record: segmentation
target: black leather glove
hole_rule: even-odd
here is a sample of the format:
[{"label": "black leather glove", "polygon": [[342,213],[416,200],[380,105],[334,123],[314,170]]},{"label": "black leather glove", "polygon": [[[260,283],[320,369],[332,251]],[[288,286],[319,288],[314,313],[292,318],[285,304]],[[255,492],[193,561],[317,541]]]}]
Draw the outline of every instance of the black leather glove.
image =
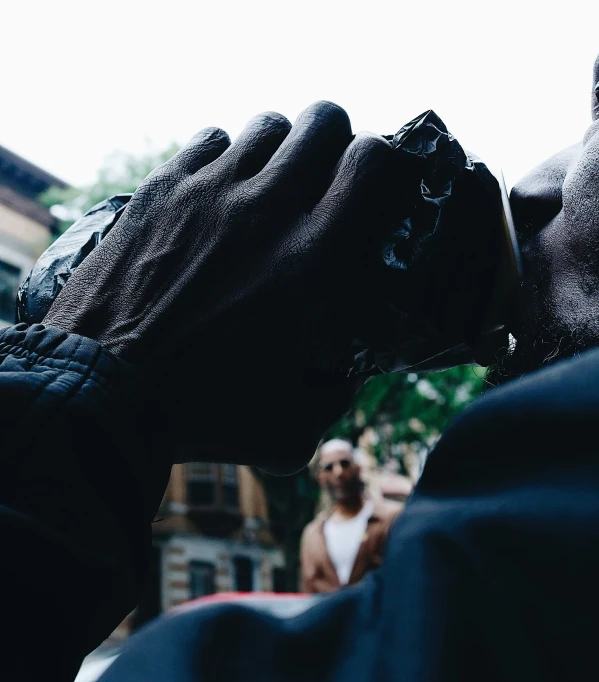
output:
[{"label": "black leather glove", "polygon": [[391,145],[380,136],[364,133],[353,138],[347,114],[335,104],[320,102],[304,110],[292,128],[286,118],[272,112],[253,118],[233,145],[222,129],[203,129],[173,158],[150,175],[133,196],[116,225],[78,267],[45,316],[44,323],[94,339],[141,370],[142,385],[136,395],[136,416],[145,415],[158,447],[169,450],[175,461],[202,460],[251,463],[276,471],[293,471],[308,462],[323,431],[347,406],[356,385],[326,366],[314,338],[350,336],[346,314],[338,310],[358,290],[367,255],[368,235],[377,233],[392,159]]}]

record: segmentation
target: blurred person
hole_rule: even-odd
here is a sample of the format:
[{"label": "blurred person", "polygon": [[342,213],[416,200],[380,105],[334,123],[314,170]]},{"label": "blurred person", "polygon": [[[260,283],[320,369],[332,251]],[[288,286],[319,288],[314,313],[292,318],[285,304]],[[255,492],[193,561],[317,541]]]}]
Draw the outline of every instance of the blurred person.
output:
[{"label": "blurred person", "polygon": [[402,505],[384,500],[374,500],[365,494],[360,468],[351,443],[338,439],[326,441],[319,449],[317,468],[317,479],[323,492],[329,496],[331,504],[316,517],[304,530],[301,546],[302,590],[311,593],[326,593],[357,582],[369,571],[379,567],[382,562],[389,528],[402,509]]}]

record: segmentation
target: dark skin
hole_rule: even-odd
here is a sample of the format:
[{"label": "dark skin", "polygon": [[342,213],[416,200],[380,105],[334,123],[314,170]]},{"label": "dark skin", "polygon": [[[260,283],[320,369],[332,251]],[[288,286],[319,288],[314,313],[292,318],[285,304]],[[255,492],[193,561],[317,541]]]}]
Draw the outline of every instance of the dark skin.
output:
[{"label": "dark skin", "polygon": [[361,509],[363,505],[363,496],[359,465],[353,460],[351,447],[340,446],[336,448],[325,452],[320,455],[318,466],[318,481],[321,487],[329,492],[334,503],[332,515],[340,520],[354,517]]},{"label": "dark skin", "polygon": [[513,353],[507,355],[488,373],[491,384],[501,383],[560,359],[577,354],[599,343],[599,191],[599,57],[594,65],[591,104],[593,122],[586,132],[582,142],[553,156],[522,179],[513,189],[510,198],[523,256],[525,277],[517,299],[513,304],[510,329],[517,342]]}]

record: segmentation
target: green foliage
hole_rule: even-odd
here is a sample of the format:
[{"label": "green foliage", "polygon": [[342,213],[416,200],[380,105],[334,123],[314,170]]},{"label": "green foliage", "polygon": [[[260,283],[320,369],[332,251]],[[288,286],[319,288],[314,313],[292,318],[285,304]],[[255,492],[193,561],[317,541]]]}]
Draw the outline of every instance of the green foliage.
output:
[{"label": "green foliage", "polygon": [[152,170],[166,161],[178,151],[178,146],[173,143],[166,150],[159,152],[149,151],[141,155],[137,155],[120,152],[115,152],[106,159],[104,164],[98,171],[96,180],[90,185],[82,187],[65,189],[51,188],[40,197],[43,204],[48,207],[59,207],[57,213],[60,217],[60,232],[64,231],[77,219],[94,205],[116,194],[134,192],[142,181]]},{"label": "green foliage", "polygon": [[482,391],[484,369],[462,366],[441,372],[422,374],[399,374],[383,375],[370,378],[357,394],[350,412],[339,420],[327,433],[327,437],[337,437],[356,441],[358,436],[367,428],[372,428],[378,437],[375,452],[381,461],[396,453],[399,445],[406,443],[419,445],[428,449],[440,434],[447,423],[475,397]]}]

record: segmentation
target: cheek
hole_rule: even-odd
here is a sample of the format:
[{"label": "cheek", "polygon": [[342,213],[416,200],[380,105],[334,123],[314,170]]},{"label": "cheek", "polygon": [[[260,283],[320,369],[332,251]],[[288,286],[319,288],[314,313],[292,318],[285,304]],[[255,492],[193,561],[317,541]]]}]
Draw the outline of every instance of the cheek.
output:
[{"label": "cheek", "polygon": [[587,296],[581,296],[580,289],[582,282],[578,265],[578,259],[574,254],[569,231],[562,212],[532,238],[522,244],[525,277],[520,291],[518,304],[515,309],[514,330],[516,338],[523,333],[532,338],[539,336],[544,337],[550,328],[571,326],[567,318],[583,316],[584,310],[578,309]]},{"label": "cheek", "polygon": [[597,252],[599,248],[599,134],[595,134],[588,141],[578,161],[569,171],[562,187],[564,235],[563,244],[578,261],[584,263],[599,262]]},{"label": "cheek", "polygon": [[599,224],[595,225],[595,218],[581,222],[583,216],[579,216],[577,222],[573,222],[570,211],[564,205],[564,210],[537,236],[528,253],[527,259],[530,265],[530,279],[527,273],[528,305],[534,305],[538,323],[547,328],[551,327],[562,335],[576,337],[582,333],[587,340],[590,334],[593,338],[599,337]]},{"label": "cheek", "polygon": [[560,274],[560,283],[563,288],[562,296],[565,304],[571,307],[571,312],[563,311],[580,325],[594,326],[599,310],[599,134],[595,134],[587,142],[579,161],[568,174],[563,185],[563,210],[561,215],[560,238],[556,239],[553,246],[555,262],[563,261],[556,271]]},{"label": "cheek", "polygon": [[542,339],[569,348],[572,352],[599,342],[599,132],[587,139],[585,146],[568,171],[562,187],[563,208],[558,215],[533,237],[522,245],[525,274],[519,304],[516,308],[515,330],[536,344]]}]

